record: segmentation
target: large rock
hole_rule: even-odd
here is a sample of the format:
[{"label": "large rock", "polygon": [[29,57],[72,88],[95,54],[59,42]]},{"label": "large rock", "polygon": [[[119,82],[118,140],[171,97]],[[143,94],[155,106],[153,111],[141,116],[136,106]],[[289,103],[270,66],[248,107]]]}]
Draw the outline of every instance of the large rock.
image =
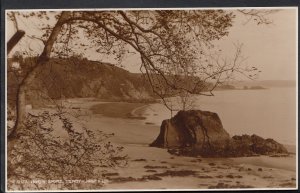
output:
[{"label": "large rock", "polygon": [[179,111],[173,118],[163,121],[161,126],[159,136],[149,145],[155,147],[167,148],[170,153],[181,155],[199,155],[209,157],[233,157],[246,156],[265,155],[284,154],[288,154],[288,152],[284,146],[272,139],[265,139],[256,135],[248,136],[250,135],[234,136],[231,139],[227,132],[223,127],[219,116],[215,113],[207,111],[195,110],[191,110],[187,111]]},{"label": "large rock", "polygon": [[230,144],[229,147],[230,152],[228,152],[228,155],[235,156],[244,156],[263,155],[269,155],[284,154],[288,154],[288,152],[286,148],[281,144],[270,138],[266,139],[256,135],[243,135],[241,136],[233,136]]},{"label": "large rock", "polygon": [[179,148],[192,147],[200,151],[206,151],[213,148],[225,148],[228,144],[230,140],[230,136],[223,127],[219,116],[215,113],[207,111],[195,110],[190,110],[188,111],[179,111],[174,117],[169,120],[164,120],[162,123],[159,136],[157,138],[150,146],[158,147],[173,148]]}]

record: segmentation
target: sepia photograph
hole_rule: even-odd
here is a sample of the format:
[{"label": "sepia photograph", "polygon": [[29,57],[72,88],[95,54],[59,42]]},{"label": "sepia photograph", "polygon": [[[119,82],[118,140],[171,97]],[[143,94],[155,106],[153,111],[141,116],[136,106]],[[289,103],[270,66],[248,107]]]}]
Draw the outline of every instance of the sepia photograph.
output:
[{"label": "sepia photograph", "polygon": [[6,185],[6,190],[10,192],[68,191],[175,190],[298,190],[298,124],[297,120],[298,92],[298,7],[230,7],[224,8],[171,8],[107,9],[9,9],[5,10],[6,68]]}]

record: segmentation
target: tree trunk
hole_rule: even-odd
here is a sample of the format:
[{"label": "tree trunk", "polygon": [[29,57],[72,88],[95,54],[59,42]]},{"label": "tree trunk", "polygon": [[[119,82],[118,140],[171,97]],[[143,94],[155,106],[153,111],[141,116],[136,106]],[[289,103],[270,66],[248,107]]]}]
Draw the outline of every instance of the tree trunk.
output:
[{"label": "tree trunk", "polygon": [[25,34],[25,32],[21,30],[18,30],[10,39],[7,44],[7,54],[11,53],[10,52],[21,39]]},{"label": "tree trunk", "polygon": [[46,43],[42,53],[41,54],[32,70],[27,73],[19,86],[17,93],[16,112],[17,110],[16,117],[16,122],[14,127],[11,133],[9,134],[8,139],[17,138],[21,132],[24,125],[24,123],[26,116],[26,92],[28,87],[31,83],[39,71],[39,67],[46,63],[49,60],[52,49],[55,42],[62,28],[62,27],[66,22],[69,17],[70,13],[71,12],[62,12],[60,17],[54,27]]}]

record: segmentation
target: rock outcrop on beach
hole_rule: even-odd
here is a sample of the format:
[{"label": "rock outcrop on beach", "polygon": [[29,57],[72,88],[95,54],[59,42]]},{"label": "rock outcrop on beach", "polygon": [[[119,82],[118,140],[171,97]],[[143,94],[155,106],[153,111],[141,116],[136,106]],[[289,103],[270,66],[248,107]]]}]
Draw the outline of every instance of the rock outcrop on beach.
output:
[{"label": "rock outcrop on beach", "polygon": [[161,127],[161,131],[158,137],[151,145],[151,146],[172,148],[177,147],[184,147],[195,146],[199,149],[205,149],[212,146],[222,146],[229,143],[230,137],[229,135],[223,127],[220,119],[218,115],[214,113],[207,111],[193,110],[188,111],[179,111],[174,117],[169,120],[163,120]]},{"label": "rock outcrop on beach", "polygon": [[231,138],[227,131],[223,128],[222,123],[218,115],[215,113],[207,111],[195,110],[191,110],[187,111],[179,111],[173,118],[163,121],[160,130],[159,136],[149,145],[155,147],[167,148],[171,154],[184,155],[198,155],[210,157],[233,157],[248,156],[263,155],[286,154],[288,153],[284,146],[272,139],[265,139],[256,135],[248,136],[250,135],[234,136]]},{"label": "rock outcrop on beach", "polygon": [[265,139],[261,137],[254,134],[255,135],[246,135],[236,136],[238,135],[233,136],[230,145],[229,144],[231,156],[244,156],[263,155],[286,154],[288,153],[287,149],[281,144],[272,139],[269,138]]}]

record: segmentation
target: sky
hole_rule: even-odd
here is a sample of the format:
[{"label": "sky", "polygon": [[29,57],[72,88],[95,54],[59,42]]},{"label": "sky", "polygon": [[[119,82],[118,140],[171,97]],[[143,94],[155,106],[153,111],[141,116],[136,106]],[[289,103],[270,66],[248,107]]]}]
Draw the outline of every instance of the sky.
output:
[{"label": "sky", "polygon": [[296,60],[297,54],[296,50],[297,42],[297,33],[296,29],[297,13],[295,9],[290,9],[286,10],[282,10],[267,17],[274,22],[268,25],[258,25],[254,22],[245,23],[246,19],[242,16],[237,17],[235,22],[229,32],[229,36],[223,39],[220,45],[223,50],[232,47],[230,44],[237,42],[243,43],[243,55],[248,58],[246,63],[252,64],[262,71],[259,77],[263,80],[271,80],[275,79],[280,80],[296,80]]},{"label": "sky", "polygon": [[[296,62],[297,52],[296,48],[297,44],[297,9],[284,9],[270,15],[267,17],[273,22],[268,25],[258,25],[254,22],[249,22],[245,25],[246,17],[238,14],[234,21],[233,25],[229,30],[229,35],[215,43],[222,49],[222,55],[231,56],[234,54],[234,48],[233,44],[239,43],[243,43],[243,56],[247,57],[246,63],[257,68],[262,71],[259,76],[259,80],[296,80]],[[38,21],[28,21],[25,19],[19,19],[18,24],[20,29],[25,30],[26,34],[39,36],[38,27]],[[23,38],[19,45],[11,53],[19,49],[30,49],[38,53],[43,47],[42,43],[28,38]],[[140,60],[137,54],[136,54],[126,56],[122,63],[126,69],[132,72],[139,72]],[[92,60],[102,60],[102,61],[114,63],[109,57],[103,57],[93,51],[89,51],[84,54],[85,56]],[[15,30],[11,22],[7,22],[7,38],[11,37],[15,31]]]}]

